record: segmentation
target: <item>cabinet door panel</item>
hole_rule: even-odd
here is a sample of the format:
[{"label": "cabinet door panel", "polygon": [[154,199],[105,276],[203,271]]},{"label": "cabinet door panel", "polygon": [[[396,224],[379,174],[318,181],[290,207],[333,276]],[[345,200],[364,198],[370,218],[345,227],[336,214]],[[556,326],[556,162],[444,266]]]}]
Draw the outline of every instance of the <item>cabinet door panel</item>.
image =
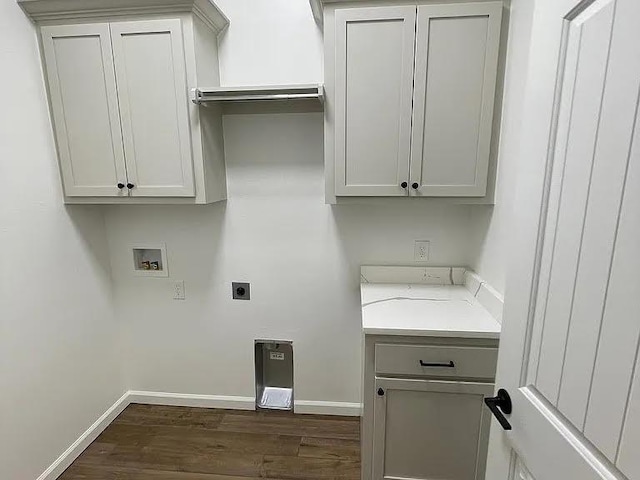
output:
[{"label": "cabinet door panel", "polygon": [[401,478],[427,480],[439,479],[456,480],[483,480],[486,463],[487,443],[490,419],[483,405],[483,397],[492,393],[494,385],[484,383],[426,380],[376,378],[376,389],[384,389],[384,396],[377,395],[374,416],[373,478],[377,480]]},{"label": "cabinet door panel", "polygon": [[41,27],[41,32],[54,127],[64,188],[66,196],[118,196],[127,194],[117,188],[117,184],[126,182],[126,175],[109,29],[108,24],[97,24]]},{"label": "cabinet door panel", "polygon": [[502,6],[499,2],[473,4],[418,6],[416,60],[411,163],[411,182],[420,185],[417,190],[412,189],[412,194],[430,196],[484,196],[486,191],[497,67]]},{"label": "cabinet door panel", "polygon": [[336,195],[373,196],[406,196],[408,191],[399,185],[408,180],[408,170],[410,149],[411,112],[416,6],[342,9],[336,10],[336,66],[335,141]]},{"label": "cabinet door panel", "polygon": [[127,168],[129,181],[135,185],[132,191],[132,196],[194,196],[193,168],[189,132],[186,77],[181,24],[179,19],[131,22],[120,22],[111,24],[111,28]]}]

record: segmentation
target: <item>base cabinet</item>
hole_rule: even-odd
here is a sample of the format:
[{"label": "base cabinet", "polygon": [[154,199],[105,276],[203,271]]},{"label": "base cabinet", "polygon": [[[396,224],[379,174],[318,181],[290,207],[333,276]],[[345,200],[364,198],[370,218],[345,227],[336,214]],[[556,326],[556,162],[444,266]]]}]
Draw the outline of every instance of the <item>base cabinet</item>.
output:
[{"label": "base cabinet", "polygon": [[463,480],[480,480],[484,478],[490,420],[489,411],[483,407],[483,398],[493,393],[493,384],[436,380],[376,378],[376,394],[374,418],[373,479],[395,479],[399,478],[427,480],[440,479]]},{"label": "base cabinet", "polygon": [[491,414],[484,404],[484,398],[493,395],[498,339],[479,339],[385,336],[365,335],[364,379],[364,408],[362,424],[362,480],[484,480]]}]

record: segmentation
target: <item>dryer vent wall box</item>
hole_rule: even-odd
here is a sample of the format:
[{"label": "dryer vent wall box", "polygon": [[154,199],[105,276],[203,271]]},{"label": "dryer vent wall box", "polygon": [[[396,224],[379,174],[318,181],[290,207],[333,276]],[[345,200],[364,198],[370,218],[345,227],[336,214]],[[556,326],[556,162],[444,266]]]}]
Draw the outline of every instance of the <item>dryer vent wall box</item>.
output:
[{"label": "dryer vent wall box", "polygon": [[294,391],[293,386],[293,346],[291,341],[265,340],[255,340],[255,349],[256,409],[293,410]]},{"label": "dryer vent wall box", "polygon": [[[200,108],[189,100],[187,91],[200,85],[216,86],[220,83],[218,65],[209,59],[217,57],[217,35],[229,22],[214,3],[198,1],[129,0],[125,2],[76,0],[57,2],[20,0],[20,5],[37,25],[41,41],[42,56],[64,193],[65,203],[101,203],[130,204],[151,203],[196,204],[212,203],[226,198],[226,186],[221,111],[218,107]],[[163,12],[161,17],[150,12]]]}]

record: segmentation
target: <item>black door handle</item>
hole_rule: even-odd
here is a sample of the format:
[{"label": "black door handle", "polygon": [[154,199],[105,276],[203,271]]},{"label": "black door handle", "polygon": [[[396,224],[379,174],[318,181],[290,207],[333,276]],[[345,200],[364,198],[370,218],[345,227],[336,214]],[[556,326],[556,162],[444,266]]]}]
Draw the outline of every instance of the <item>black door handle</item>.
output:
[{"label": "black door handle", "polygon": [[132,189],[136,186],[135,185],[131,183],[127,183],[127,188],[131,190]]},{"label": "black door handle", "polygon": [[510,396],[505,389],[499,389],[496,397],[488,397],[484,398],[484,402],[500,424],[504,430],[512,430],[512,426],[505,417],[504,414],[512,414],[512,404]]},{"label": "black door handle", "polygon": [[424,362],[423,360],[419,360],[420,365],[423,367],[437,367],[454,368],[455,366],[454,362],[450,361],[446,363],[441,363],[435,362],[437,363]]}]

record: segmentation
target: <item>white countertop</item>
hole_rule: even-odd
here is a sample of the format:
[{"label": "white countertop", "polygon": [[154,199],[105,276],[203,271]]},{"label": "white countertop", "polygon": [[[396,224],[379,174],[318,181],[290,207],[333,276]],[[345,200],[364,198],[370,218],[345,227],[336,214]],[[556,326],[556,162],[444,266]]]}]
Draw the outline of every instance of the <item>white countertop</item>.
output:
[{"label": "white countertop", "polygon": [[400,283],[361,283],[361,289],[363,330],[365,334],[380,335],[431,336],[465,338],[499,338],[501,325],[478,301],[464,285],[435,285]]}]

